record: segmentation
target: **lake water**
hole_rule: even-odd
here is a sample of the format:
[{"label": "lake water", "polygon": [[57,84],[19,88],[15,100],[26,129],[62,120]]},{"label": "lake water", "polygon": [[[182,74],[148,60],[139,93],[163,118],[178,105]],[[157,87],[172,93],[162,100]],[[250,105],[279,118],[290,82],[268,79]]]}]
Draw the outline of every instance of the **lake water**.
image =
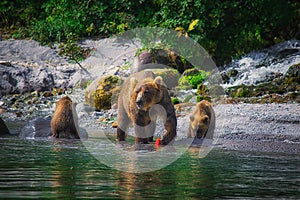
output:
[{"label": "lake water", "polygon": [[174,162],[166,167],[156,171],[145,173],[127,173],[113,169],[99,162],[86,148],[80,140],[69,141],[59,140],[22,140],[16,137],[5,137],[0,139],[0,199],[17,198],[25,199],[30,198],[71,199],[94,199],[98,198],[111,199],[141,199],[145,198],[162,199],[222,199],[226,198],[233,199],[262,198],[289,198],[300,199],[300,155],[282,154],[273,154],[231,151],[215,148],[206,157],[201,159],[193,151],[188,151]]}]

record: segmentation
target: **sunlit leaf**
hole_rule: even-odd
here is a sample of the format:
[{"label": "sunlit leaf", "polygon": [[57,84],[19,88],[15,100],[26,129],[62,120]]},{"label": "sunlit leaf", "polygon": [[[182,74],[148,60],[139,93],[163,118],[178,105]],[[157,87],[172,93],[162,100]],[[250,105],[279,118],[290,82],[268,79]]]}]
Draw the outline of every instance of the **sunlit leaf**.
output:
[{"label": "sunlit leaf", "polygon": [[189,31],[195,30],[194,29],[197,24],[198,24],[199,20],[200,19],[195,19],[197,20],[193,20],[190,24],[188,30]]}]

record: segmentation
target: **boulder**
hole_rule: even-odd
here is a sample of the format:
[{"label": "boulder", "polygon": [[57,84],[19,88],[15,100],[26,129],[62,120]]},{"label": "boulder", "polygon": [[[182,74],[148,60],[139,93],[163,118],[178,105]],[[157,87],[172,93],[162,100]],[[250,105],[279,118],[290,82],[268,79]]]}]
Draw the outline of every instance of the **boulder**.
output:
[{"label": "boulder", "polygon": [[60,89],[68,88],[72,88],[82,81],[82,77],[76,78],[79,72],[81,74],[83,73],[73,65],[61,66],[55,68],[45,67],[39,66],[41,67],[31,66],[25,66],[14,64],[8,62],[0,61],[0,77],[1,75],[0,84],[0,95],[15,94],[23,94],[28,92],[39,91],[51,91],[55,88],[62,88]]},{"label": "boulder", "polygon": [[300,63],[290,66],[285,76],[288,78],[294,77],[296,78],[300,78]]},{"label": "boulder", "polygon": [[167,49],[151,49],[151,51],[147,50],[145,50],[139,53],[134,59],[134,64],[132,70],[132,72],[138,72],[147,69],[155,69],[168,68],[170,67],[177,70],[179,73],[183,73],[186,69],[191,68],[193,67],[191,63],[184,59],[175,52]]},{"label": "boulder", "polygon": [[104,110],[110,109],[113,104],[117,102],[117,98],[119,93],[121,89],[120,84],[121,86],[122,80],[118,76],[112,75],[106,75],[108,76],[101,77],[92,82],[86,89],[85,92],[85,100],[88,105],[93,107],[97,110],[99,110],[106,109]]},{"label": "boulder", "polygon": [[51,132],[51,128],[50,124],[51,120],[51,117],[43,118],[39,118],[41,117],[37,118],[36,118],[28,122],[22,129],[20,134],[19,135],[20,138],[25,139],[30,139],[42,137],[51,137],[52,133]]},{"label": "boulder", "polygon": [[180,75],[177,70],[170,68],[166,68],[162,69],[150,69],[145,71],[152,71],[154,73],[155,77],[157,76],[161,76],[168,89],[171,89],[176,87],[177,85],[178,87],[178,82]]}]

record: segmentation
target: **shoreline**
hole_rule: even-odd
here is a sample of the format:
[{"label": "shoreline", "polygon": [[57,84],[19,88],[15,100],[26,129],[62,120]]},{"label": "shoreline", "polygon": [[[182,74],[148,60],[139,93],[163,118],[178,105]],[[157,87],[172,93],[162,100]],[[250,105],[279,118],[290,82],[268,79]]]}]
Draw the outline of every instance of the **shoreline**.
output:
[{"label": "shoreline", "polygon": [[[218,142],[224,143],[218,146],[233,149],[255,150],[259,147],[264,151],[273,150],[277,152],[285,151],[292,152],[300,152],[300,113],[299,94],[295,103],[273,103],[266,98],[263,104],[251,104],[229,98],[214,104],[217,120],[215,133],[219,138]],[[0,60],[6,61],[0,64],[3,74],[15,69],[16,75],[19,69],[24,70],[24,74],[31,74],[34,82],[28,82],[27,79],[18,79],[22,76],[16,76],[16,85],[21,87],[39,83],[46,87],[51,83],[51,87],[75,85],[82,80],[88,80],[92,79],[82,72],[78,66],[69,63],[68,60],[58,55],[55,49],[43,46],[34,41],[16,40],[10,41],[1,41]],[[87,69],[96,77],[106,74],[114,74],[121,71],[121,66],[128,62],[132,62],[134,53],[137,47],[132,44],[119,46],[117,40],[108,38],[95,41],[87,40],[81,42],[81,46],[87,46],[95,49],[94,54],[86,59],[81,64]],[[21,95],[7,95],[0,98],[0,115],[3,119],[13,123],[21,120],[25,123],[32,118],[40,116],[51,116],[53,112],[54,104],[61,95],[53,96],[49,97],[47,92],[41,96],[34,93],[25,94],[21,100]],[[108,119],[115,118],[117,114],[116,110],[112,110],[102,112],[88,111],[87,112],[84,107],[78,111],[82,117],[87,116],[87,121],[108,128],[104,130],[115,132],[110,123],[106,124],[99,121],[100,118]],[[188,115],[192,107],[187,107],[178,118],[178,139],[184,138],[186,132],[188,121]],[[84,99],[83,93],[74,94],[75,88],[71,91],[65,91],[64,95],[69,93],[75,100]],[[162,124],[157,127],[157,132],[162,134],[164,132]],[[273,98],[271,93],[270,100],[274,100],[278,99],[278,95]],[[45,84],[45,80],[50,81]],[[263,146],[265,143],[270,145]],[[8,86],[11,86],[8,80]],[[54,76],[51,72],[55,72]]]},{"label": "shoreline", "polygon": [[295,154],[300,153],[300,104],[295,103],[293,104],[226,104],[226,106],[218,105],[214,108],[217,116],[216,130],[215,134],[217,134],[218,138],[216,142],[216,146],[222,148],[230,150],[255,151],[256,152],[283,153],[290,153]]},{"label": "shoreline", "polygon": [[[291,103],[285,104],[248,104],[240,103],[238,104],[218,104],[213,107],[216,114],[216,126],[214,138],[214,148],[218,148],[230,150],[270,153],[277,153],[300,154],[300,104]],[[116,133],[116,129],[111,127],[112,123],[103,122],[99,122],[99,119],[107,116],[117,116],[117,109],[112,109],[106,112],[95,113],[96,111],[87,112],[86,115],[95,117],[85,119],[92,128],[97,126],[98,130],[99,130],[112,135]],[[177,119],[178,124],[177,129],[177,140],[185,139],[186,135],[187,125],[189,117],[189,110],[193,107],[186,107],[186,109],[182,111]],[[159,123],[156,130],[156,134],[158,133],[162,134],[164,131],[163,125]],[[13,123],[13,119],[9,119],[7,125],[11,130],[11,125],[17,126]],[[14,129],[14,133],[19,132]],[[20,130],[21,126],[17,128]]]}]

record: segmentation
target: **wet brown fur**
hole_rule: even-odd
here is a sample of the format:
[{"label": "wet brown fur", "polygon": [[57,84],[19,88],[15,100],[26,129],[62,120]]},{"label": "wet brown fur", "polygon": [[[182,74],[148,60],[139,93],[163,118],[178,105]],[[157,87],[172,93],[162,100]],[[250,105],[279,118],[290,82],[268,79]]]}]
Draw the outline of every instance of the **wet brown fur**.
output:
[{"label": "wet brown fur", "polygon": [[176,131],[177,121],[174,108],[168,90],[164,85],[161,77],[157,77],[154,79],[154,74],[147,72],[139,72],[139,73],[127,79],[124,84],[118,100],[118,117],[117,140],[121,141],[125,141],[126,132],[130,124],[133,125],[136,138],[136,143],[145,143],[152,142],[156,126],[156,119],[161,113],[161,109],[165,110],[166,114],[166,120],[164,124],[166,131],[163,136],[162,143],[164,145],[168,144],[173,141],[176,135]]},{"label": "wet brown fur", "polygon": [[196,107],[190,116],[189,130],[188,131],[187,137],[203,138],[212,139],[213,139],[213,135],[215,127],[215,114],[213,109],[211,103],[205,100],[200,101],[202,102],[197,103]]},{"label": "wet brown fur", "polygon": [[64,96],[66,97],[61,98],[56,104],[55,112],[51,121],[51,128],[52,136],[56,138],[57,138],[80,139],[77,127],[78,121],[74,103],[72,101],[68,96]]}]

